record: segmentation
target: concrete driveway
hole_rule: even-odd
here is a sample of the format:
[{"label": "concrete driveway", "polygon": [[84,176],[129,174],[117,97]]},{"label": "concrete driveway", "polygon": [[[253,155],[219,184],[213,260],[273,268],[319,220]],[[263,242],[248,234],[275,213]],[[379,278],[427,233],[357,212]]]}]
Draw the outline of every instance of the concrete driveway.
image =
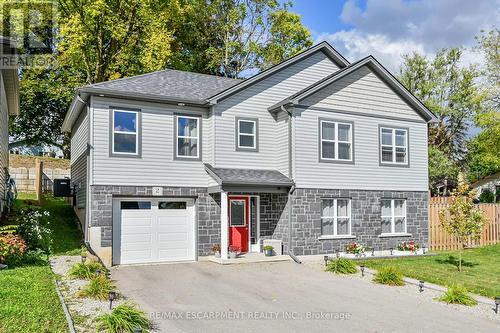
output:
[{"label": "concrete driveway", "polygon": [[121,292],[139,304],[152,316],[162,332],[375,332],[473,332],[499,332],[500,325],[490,320],[463,313],[433,301],[423,301],[402,292],[395,288],[374,285],[358,278],[336,277],[317,269],[291,262],[232,265],[224,266],[207,262],[119,267],[112,269],[112,276]]}]

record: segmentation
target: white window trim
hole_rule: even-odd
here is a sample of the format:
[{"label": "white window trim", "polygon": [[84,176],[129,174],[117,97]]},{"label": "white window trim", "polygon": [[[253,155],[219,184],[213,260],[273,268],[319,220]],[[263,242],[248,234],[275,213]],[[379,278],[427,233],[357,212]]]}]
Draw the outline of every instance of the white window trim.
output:
[{"label": "white window trim", "polygon": [[[239,149],[256,149],[256,128],[257,124],[255,120],[243,119],[238,119],[238,146]],[[240,123],[242,122],[253,123],[253,133],[242,133],[240,130]],[[251,146],[241,146],[241,136],[246,136],[253,137],[253,145]]]},{"label": "white window trim", "polygon": [[[333,219],[334,227],[333,226],[334,233],[331,235],[325,234],[321,234],[319,238],[321,239],[338,238],[356,238],[352,234],[352,230],[351,207],[351,199],[347,198],[324,198],[320,201],[327,200],[333,200],[334,210],[334,216],[330,217],[331,216],[321,216],[321,227],[322,229],[323,220],[329,219]],[[338,234],[337,227],[337,223],[339,218],[349,218],[349,229],[347,234]],[[337,200],[348,200],[348,216],[338,216]],[[323,211],[322,206],[324,205],[321,205],[321,208]],[[320,214],[323,214],[322,210]]]},{"label": "white window trim", "polygon": [[[404,128],[400,128],[380,127],[379,131],[380,141],[380,164],[408,165],[409,156],[408,151],[408,130]],[[396,131],[405,131],[405,146],[400,146],[396,145]],[[392,162],[388,161],[384,161],[382,155],[383,147],[390,147],[392,151]],[[405,148],[405,162],[397,162],[396,157],[396,152],[397,148]],[[383,130],[391,130],[391,145],[383,144]]]},{"label": "white window trim", "polygon": [[[390,200],[391,202],[391,216],[385,216],[381,214],[381,221],[385,218],[391,218],[391,232],[389,233],[381,233],[380,237],[381,236],[390,236],[397,235],[395,236],[402,235],[408,235],[407,230],[407,220],[406,199],[381,199],[384,200]],[[395,200],[403,200],[403,207],[404,215],[402,216],[395,216]],[[401,217],[405,218],[404,219],[404,231],[402,232],[395,232],[395,219]]]},{"label": "white window trim", "polygon": [[[128,155],[137,156],[139,153],[139,144],[138,125],[139,127],[138,120],[138,112],[136,111],[113,109],[112,112],[113,112],[112,117],[112,132],[113,130],[111,141],[112,139],[112,154],[121,155]],[[115,130],[115,114],[116,112],[125,113],[134,113],[135,115],[135,132],[131,132],[121,131]],[[119,152],[115,151],[115,133],[120,134],[135,135],[136,139],[135,151],[134,153],[124,152]]]},{"label": "white window trim", "polygon": [[[351,123],[334,121],[324,120],[320,120],[320,160],[340,161],[353,162],[353,146],[352,142],[353,136],[352,125]],[[335,124],[335,137],[333,140],[329,139],[323,139],[323,123],[328,123]],[[323,142],[333,142],[335,146],[335,154],[334,158],[323,157]],[[338,157],[339,151],[339,143],[348,143],[350,148],[350,159],[341,159]],[[339,136],[338,125],[340,124],[349,126],[349,140],[347,141],[343,140],[339,140]]]},{"label": "white window trim", "polygon": [[[175,120],[177,123],[175,129],[176,127],[176,134],[175,132],[176,139],[175,143],[176,145],[175,149],[176,155],[177,158],[188,159],[199,159],[200,151],[200,117],[178,115]],[[192,119],[196,120],[197,131],[197,135],[195,136],[180,136],[178,135],[179,127],[179,119],[183,119],[181,118],[188,119]],[[196,156],[186,155],[179,155],[178,145],[178,141],[180,138],[185,139],[196,139],[197,141],[197,145]]]},{"label": "white window trim", "polygon": [[[245,199],[230,199],[229,208],[229,226],[238,228],[239,227],[246,227],[248,222],[247,220],[246,201]],[[231,216],[232,218],[232,202],[243,202],[243,209],[244,207],[243,213],[243,217],[244,225],[234,225],[233,226]]]}]

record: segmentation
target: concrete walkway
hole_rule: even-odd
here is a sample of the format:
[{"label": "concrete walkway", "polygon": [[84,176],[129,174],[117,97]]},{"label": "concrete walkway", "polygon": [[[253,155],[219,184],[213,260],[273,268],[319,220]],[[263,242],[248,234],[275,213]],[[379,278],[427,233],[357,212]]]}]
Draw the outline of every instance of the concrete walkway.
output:
[{"label": "concrete walkway", "polygon": [[238,265],[220,265],[208,262],[146,266],[125,266],[113,268],[111,273],[120,291],[141,305],[155,320],[162,332],[348,332],[489,332],[500,331],[500,322],[464,313],[431,300],[412,297],[396,288],[377,286],[358,278],[338,277],[320,270],[291,262],[261,263]]}]

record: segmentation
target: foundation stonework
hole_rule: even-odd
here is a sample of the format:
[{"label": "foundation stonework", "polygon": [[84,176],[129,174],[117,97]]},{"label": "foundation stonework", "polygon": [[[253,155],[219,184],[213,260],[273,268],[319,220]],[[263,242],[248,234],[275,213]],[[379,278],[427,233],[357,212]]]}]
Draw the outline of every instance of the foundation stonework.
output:
[{"label": "foundation stonework", "polygon": [[[295,255],[326,254],[332,253],[336,250],[344,251],[346,245],[354,240],[366,246],[381,250],[396,246],[400,241],[415,241],[423,244],[428,242],[428,193],[423,191],[417,192],[347,190],[307,189],[297,188],[291,196],[292,211],[291,220],[292,225],[291,248]],[[206,187],[163,187],[163,197],[186,197],[195,198],[197,234],[197,251],[199,256],[210,255],[213,244],[220,244],[220,194],[209,194]],[[100,227],[100,247],[112,247],[113,197],[152,197],[152,187],[136,186],[95,185],[90,187],[91,202],[90,227]],[[288,193],[250,193],[260,197],[260,239],[282,239],[285,254],[289,250]],[[321,235],[321,198],[351,198],[351,228],[354,239],[319,239]],[[406,198],[406,219],[408,236],[400,237],[380,237],[381,229],[381,209],[380,202],[381,198]],[[247,193],[228,193],[232,195]]]}]

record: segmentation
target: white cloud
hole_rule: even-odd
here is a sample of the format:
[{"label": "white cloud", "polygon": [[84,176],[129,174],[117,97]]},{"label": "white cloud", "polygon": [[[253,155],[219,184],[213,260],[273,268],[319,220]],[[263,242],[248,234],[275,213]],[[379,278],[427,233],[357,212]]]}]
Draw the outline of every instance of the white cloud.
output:
[{"label": "white cloud", "polygon": [[[319,34],[317,40],[326,40],[345,54],[350,61],[354,61],[370,54],[374,56],[392,71],[397,73],[401,60],[401,55],[410,53],[415,51],[430,56],[434,55],[439,49],[459,46],[470,48],[475,44],[474,37],[478,35],[482,29],[488,30],[495,26],[500,25],[500,0],[418,0],[367,0],[366,5],[363,9],[356,0],[349,0],[345,3],[341,16],[341,20],[353,28],[336,32],[326,32]],[[479,61],[473,52],[465,51],[464,64],[468,64]]]}]

